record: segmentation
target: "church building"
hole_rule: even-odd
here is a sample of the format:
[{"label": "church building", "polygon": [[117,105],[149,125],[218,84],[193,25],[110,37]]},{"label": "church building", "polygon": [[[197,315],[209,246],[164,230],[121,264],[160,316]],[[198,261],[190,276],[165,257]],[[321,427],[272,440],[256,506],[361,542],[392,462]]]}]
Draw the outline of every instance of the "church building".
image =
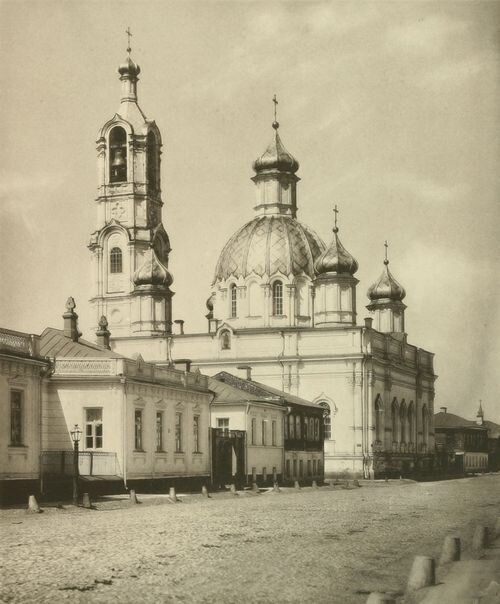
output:
[{"label": "church building", "polygon": [[237,372],[239,366],[250,366],[254,380],[313,402],[325,409],[325,475],[375,476],[409,474],[430,469],[433,462],[434,440],[433,420],[434,384],[433,354],[408,343],[405,322],[405,291],[391,273],[386,252],[381,275],[368,291],[368,316],[361,325],[357,321],[357,261],[341,242],[336,212],[331,242],[327,246],[315,232],[297,219],[299,163],[281,142],[280,126],[275,117],[270,145],[253,163],[255,194],[254,215],[231,236],[214,263],[215,271],[209,297],[206,333],[172,334],[172,277],[168,270],[169,238],[163,226],[160,173],[161,134],[155,122],[147,119],[138,104],[137,85],[140,69],[132,59],[129,55],[119,69],[122,91],[119,110],[101,129],[97,143],[99,173],[97,207],[97,226],[89,245],[93,258],[94,292],[91,300],[96,323],[103,314],[109,318],[112,350],[128,356],[139,352],[146,361],[169,366],[177,358],[189,359],[202,373]]}]

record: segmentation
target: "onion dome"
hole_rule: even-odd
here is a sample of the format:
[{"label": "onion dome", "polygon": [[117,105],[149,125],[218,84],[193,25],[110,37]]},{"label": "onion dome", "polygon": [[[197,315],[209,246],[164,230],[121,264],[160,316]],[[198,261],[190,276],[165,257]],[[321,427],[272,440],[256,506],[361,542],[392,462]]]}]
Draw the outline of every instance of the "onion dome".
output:
[{"label": "onion dome", "polygon": [[285,148],[278,134],[279,123],[275,120],[272,125],[275,132],[273,140],[269,145],[263,155],[254,161],[253,168],[256,173],[271,171],[285,172],[294,174],[299,168],[299,163]]},{"label": "onion dome", "polygon": [[394,277],[388,268],[389,262],[387,255],[387,241],[386,243],[386,256],[384,260],[384,270],[379,278],[368,290],[367,295],[371,301],[389,301],[400,302],[405,298],[406,294],[405,290]]},{"label": "onion dome", "polygon": [[172,284],[173,280],[172,276],[166,267],[160,262],[155,253],[153,248],[149,248],[145,255],[145,262],[134,272],[134,284],[137,286],[153,286],[168,287]]},{"label": "onion dome", "polygon": [[118,73],[123,77],[128,77],[131,79],[136,79],[140,72],[140,66],[134,62],[131,58],[130,53],[130,48],[127,49],[128,55],[124,62],[120,65],[118,69]]},{"label": "onion dome", "polygon": [[335,224],[333,230],[334,236],[329,245],[317,260],[315,264],[315,269],[318,276],[328,273],[346,274],[354,275],[358,269],[358,263],[354,257],[344,248],[338,236],[337,215],[338,211],[335,206]]},{"label": "onion dome", "polygon": [[245,277],[253,273],[262,276],[266,274],[270,276],[279,272],[285,275],[306,275],[314,279],[314,263],[326,247],[317,234],[290,216],[284,215],[263,215],[256,217],[238,230],[229,240],[222,251],[215,270],[214,281],[227,279],[232,276],[236,278]]}]

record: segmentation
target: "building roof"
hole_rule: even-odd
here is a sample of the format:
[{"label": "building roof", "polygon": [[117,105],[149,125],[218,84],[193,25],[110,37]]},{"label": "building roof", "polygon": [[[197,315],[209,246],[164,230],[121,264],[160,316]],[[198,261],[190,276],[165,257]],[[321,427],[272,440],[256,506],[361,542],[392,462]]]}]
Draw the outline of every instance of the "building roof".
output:
[{"label": "building roof", "polygon": [[489,438],[500,438],[500,424],[487,420],[484,420],[483,425],[483,426],[487,428],[489,433]]},{"label": "building roof", "polygon": [[272,398],[268,397],[267,398],[255,395],[251,395],[246,391],[219,380],[217,377],[213,378],[209,378],[209,389],[213,391],[216,396],[213,402],[220,403],[239,403],[258,402],[275,404],[279,406],[283,406],[282,402],[275,397]]},{"label": "building roof", "polygon": [[63,330],[52,328],[46,328],[40,336],[40,355],[48,357],[70,357],[74,358],[79,357],[90,357],[123,358],[123,356],[106,349],[96,344],[87,341],[81,338],[76,342],[64,335]]},{"label": "building roof", "polygon": [[435,429],[458,429],[462,428],[484,430],[486,426],[481,426],[470,420],[468,420],[457,415],[447,412],[439,412],[434,415],[434,425]]},{"label": "building roof", "polygon": [[[277,404],[293,404],[313,408],[322,412],[323,410],[320,406],[307,400],[269,386],[253,380],[244,379],[227,372],[223,371],[218,373],[210,379],[209,386],[212,389],[213,382],[223,383],[227,389],[223,395],[232,395],[236,396],[235,389],[238,393],[239,399],[233,402],[239,402],[253,400],[264,402],[274,402]],[[215,385],[220,388],[216,383]]]}]

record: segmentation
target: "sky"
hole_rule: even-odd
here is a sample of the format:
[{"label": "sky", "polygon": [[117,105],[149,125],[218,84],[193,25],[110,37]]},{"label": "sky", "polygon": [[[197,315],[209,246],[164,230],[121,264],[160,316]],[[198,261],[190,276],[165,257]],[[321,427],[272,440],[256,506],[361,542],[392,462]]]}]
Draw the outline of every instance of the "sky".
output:
[{"label": "sky", "polygon": [[338,204],[341,242],[359,261],[358,322],[366,315],[366,291],[383,269],[384,240],[388,239],[391,271],[407,291],[406,325],[409,342],[436,353],[436,404],[473,420],[481,398],[487,419],[500,422],[500,282],[498,275],[500,244],[500,2],[407,2],[149,1],[4,1],[0,2],[0,57],[3,75],[0,93],[2,143],[0,151],[0,326],[38,334],[47,326],[61,327],[66,297],[74,296],[84,337],[94,339],[88,301],[92,279],[87,243],[96,223],[96,139],[99,128],[119,110],[120,86],[116,69],[126,56],[126,27],[132,28],[132,57],[140,64],[139,103],[145,114],[159,125],[164,142],[162,159],[163,221],[172,243],[169,267],[174,277],[174,319],[184,319],[187,332],[206,331],[205,305],[218,255],[232,233],[253,217],[252,161],[263,153],[272,136],[273,94],[277,94],[281,139],[299,161],[298,218],[327,240],[331,237],[332,207]]}]

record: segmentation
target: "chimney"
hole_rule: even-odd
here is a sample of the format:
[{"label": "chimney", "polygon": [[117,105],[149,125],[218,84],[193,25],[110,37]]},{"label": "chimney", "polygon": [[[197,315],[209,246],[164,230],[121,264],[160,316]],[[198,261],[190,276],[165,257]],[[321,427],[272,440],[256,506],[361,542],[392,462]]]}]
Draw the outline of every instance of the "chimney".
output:
[{"label": "chimney", "polygon": [[191,359],[174,359],[174,365],[175,369],[183,370],[186,372],[190,372],[192,361]]},{"label": "chimney", "polygon": [[179,320],[174,320],[174,323],[178,325],[179,327],[179,335],[183,335],[184,333],[184,323],[185,321],[181,319],[177,319]]},{"label": "chimney", "polygon": [[371,329],[372,327],[373,322],[373,318],[371,317],[366,317],[365,319],[364,317],[365,326],[367,329]]},{"label": "chimney", "polygon": [[246,373],[246,380],[251,381],[252,377],[251,379],[252,367],[249,365],[241,365],[237,366],[238,371],[239,370],[247,372]]},{"label": "chimney", "polygon": [[443,406],[441,407],[440,408],[443,413],[447,413],[447,407]]},{"label": "chimney", "polygon": [[78,320],[78,315],[74,311],[76,305],[73,297],[69,297],[66,303],[66,311],[63,315],[64,323],[64,336],[71,339],[75,342],[77,342],[79,337],[78,326],[77,324]]},{"label": "chimney", "polygon": [[107,318],[103,315],[100,320],[98,326],[98,330],[96,331],[97,341],[96,339],[98,345],[109,350],[111,349],[110,344],[110,333],[108,329],[108,323]]}]

